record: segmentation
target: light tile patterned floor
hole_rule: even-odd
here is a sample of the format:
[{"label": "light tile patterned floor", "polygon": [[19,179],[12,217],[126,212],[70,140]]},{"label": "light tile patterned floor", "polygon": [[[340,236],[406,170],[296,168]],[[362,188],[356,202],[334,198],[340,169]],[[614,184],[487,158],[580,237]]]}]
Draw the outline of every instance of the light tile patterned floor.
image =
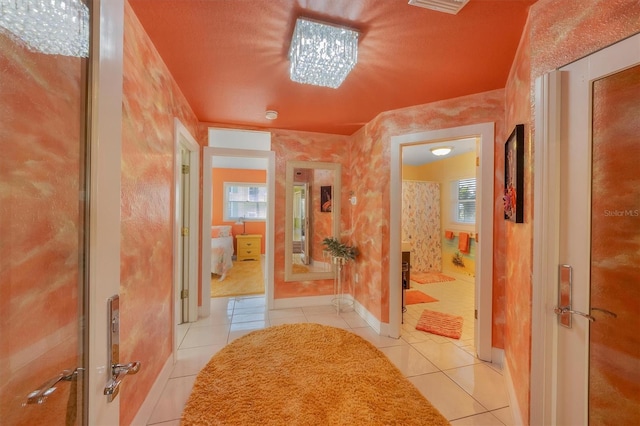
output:
[{"label": "light tile patterned floor", "polygon": [[[408,306],[405,314],[401,340],[380,336],[355,312],[337,314],[332,306],[322,306],[266,311],[264,297],[246,297],[211,299],[211,317],[179,327],[180,341],[178,361],[149,421],[148,425],[178,425],[182,410],[191,391],[196,375],[214,354],[231,341],[254,330],[285,323],[315,322],[349,330],[368,340],[382,351],[403,373],[442,413],[454,425],[513,425],[501,370],[498,366],[485,363],[473,357],[473,283],[458,280],[453,282],[430,284],[413,284],[413,288],[423,291],[440,300],[436,302]],[[464,316],[463,336],[459,341],[415,330],[415,325],[424,308]]]}]

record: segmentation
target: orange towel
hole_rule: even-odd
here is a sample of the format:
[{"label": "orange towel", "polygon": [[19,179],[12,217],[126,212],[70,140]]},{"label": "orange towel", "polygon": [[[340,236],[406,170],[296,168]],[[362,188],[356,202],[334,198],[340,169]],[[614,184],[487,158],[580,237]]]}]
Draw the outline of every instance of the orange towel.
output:
[{"label": "orange towel", "polygon": [[468,253],[469,251],[470,241],[469,234],[467,233],[461,233],[463,232],[459,233],[459,244],[458,246],[459,250],[463,253]]},{"label": "orange towel", "polygon": [[453,233],[454,232],[446,230],[448,231],[445,231],[445,238],[448,239],[453,239],[454,237]]}]

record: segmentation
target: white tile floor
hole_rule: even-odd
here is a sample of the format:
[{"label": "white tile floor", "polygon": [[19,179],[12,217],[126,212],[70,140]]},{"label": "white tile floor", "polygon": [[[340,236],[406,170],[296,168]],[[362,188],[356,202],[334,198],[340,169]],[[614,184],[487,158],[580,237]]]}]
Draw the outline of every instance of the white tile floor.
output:
[{"label": "white tile floor", "polygon": [[[346,329],[368,340],[382,351],[444,416],[454,425],[509,425],[513,423],[501,371],[498,366],[485,363],[473,357],[473,283],[458,281],[424,285],[412,283],[414,289],[419,289],[440,300],[427,304],[409,305],[404,317],[403,336],[399,339],[380,336],[355,312],[337,314],[332,306],[322,306],[266,311],[264,297],[244,297],[211,299],[211,317],[179,327],[180,341],[178,360],[149,421],[148,425],[178,425],[182,410],[191,391],[196,375],[212,356],[226,344],[251,331],[285,323],[314,322]],[[465,319],[462,339],[456,340],[417,331],[414,327],[424,308],[462,315]]]}]

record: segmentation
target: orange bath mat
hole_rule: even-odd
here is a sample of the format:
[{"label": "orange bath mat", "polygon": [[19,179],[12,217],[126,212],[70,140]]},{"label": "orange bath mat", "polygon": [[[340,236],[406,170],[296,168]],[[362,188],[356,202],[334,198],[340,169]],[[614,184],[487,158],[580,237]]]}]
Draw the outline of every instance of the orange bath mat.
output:
[{"label": "orange bath mat", "polygon": [[407,291],[405,294],[405,303],[406,305],[422,303],[437,302],[438,300],[418,290],[414,290],[412,291]]},{"label": "orange bath mat", "polygon": [[449,281],[455,281],[455,278],[446,275],[439,272],[412,272],[409,280],[422,284],[433,283]]},{"label": "orange bath mat", "polygon": [[462,333],[463,319],[462,317],[434,311],[424,310],[416,326],[416,329],[434,334],[452,338],[459,339]]}]

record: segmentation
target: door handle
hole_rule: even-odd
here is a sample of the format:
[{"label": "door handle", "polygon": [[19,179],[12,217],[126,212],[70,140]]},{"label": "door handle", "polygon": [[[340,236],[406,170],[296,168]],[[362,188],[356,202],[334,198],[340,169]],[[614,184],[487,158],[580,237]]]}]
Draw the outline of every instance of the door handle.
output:
[{"label": "door handle", "polygon": [[50,395],[57,389],[56,385],[62,381],[73,381],[77,380],[78,371],[82,371],[81,367],[74,370],[64,370],[57,375],[51,378],[45,382],[35,390],[31,392],[27,395],[27,404],[42,404],[46,399]]},{"label": "door handle", "polygon": [[108,382],[104,390],[104,395],[108,396],[108,402],[111,402],[117,395],[119,391],[119,387],[123,379],[128,375],[136,374],[139,371],[141,363],[139,361],[135,361],[127,364],[112,364],[112,377]]},{"label": "door handle", "polygon": [[596,318],[588,314],[570,309],[571,308],[566,306],[564,307],[555,307],[554,309],[554,313],[558,315],[567,314],[572,314],[581,316],[586,318],[591,322],[595,322]]},{"label": "door handle", "polygon": [[614,318],[617,318],[617,314],[609,310],[601,308],[595,307],[591,308],[591,310],[592,311],[602,312],[603,313]]},{"label": "door handle", "polygon": [[136,361],[125,364],[119,364],[120,323],[119,318],[119,307],[120,301],[118,295],[114,295],[108,299],[107,303],[108,319],[109,317],[107,337],[108,342],[107,347],[107,365],[111,366],[111,373],[104,389],[104,394],[107,398],[108,402],[112,402],[118,394],[121,382],[128,375],[136,374],[140,369],[141,363]]}]

